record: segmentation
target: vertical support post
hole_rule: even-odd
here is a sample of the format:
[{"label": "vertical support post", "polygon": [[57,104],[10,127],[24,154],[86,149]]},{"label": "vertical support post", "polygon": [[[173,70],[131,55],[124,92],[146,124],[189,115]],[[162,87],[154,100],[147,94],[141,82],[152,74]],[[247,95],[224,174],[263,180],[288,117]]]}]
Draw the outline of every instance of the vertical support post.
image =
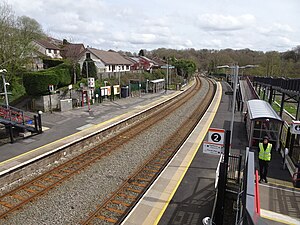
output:
[{"label": "vertical support post", "polygon": [[[292,156],[293,154],[293,149],[295,142],[296,136],[297,135],[293,134],[291,135],[291,139],[289,151],[289,155]],[[297,108],[296,115],[295,119],[298,120],[299,120],[299,114],[300,108],[299,110],[300,104],[299,100],[300,100],[298,97],[298,104]]]},{"label": "vertical support post", "polygon": [[225,197],[226,191],[227,177],[228,165],[229,155],[230,143],[231,131],[227,130],[225,134],[225,138],[224,157],[224,162],[220,164],[219,178],[218,187],[218,192],[215,219],[215,224],[222,225],[223,225],[224,212],[225,204]]},{"label": "vertical support post", "polygon": [[258,92],[259,98],[261,94],[261,83],[259,86]]},{"label": "vertical support post", "polygon": [[9,130],[10,138],[11,142],[10,140],[11,144],[14,143],[13,131],[12,124],[9,124]]},{"label": "vertical support post", "polygon": [[241,170],[242,156],[243,155],[239,155],[239,159],[238,170],[238,176],[237,180],[238,178],[237,183],[240,184],[240,180]]},{"label": "vertical support post", "polygon": [[53,112],[52,109],[52,102],[51,95],[51,91],[49,89],[49,93],[50,107],[50,112],[52,113]]},{"label": "vertical support post", "polygon": [[8,109],[9,108],[9,104],[7,90],[6,85],[8,84],[6,82],[4,73],[2,73],[3,84],[5,97],[6,108]]},{"label": "vertical support post", "polygon": [[230,127],[231,134],[230,135],[230,144],[232,141],[233,130],[234,120],[235,108],[236,96],[237,82],[238,76],[238,72],[239,68],[237,64],[235,67],[234,74],[234,80],[233,91],[232,108],[231,122]]},{"label": "vertical support post", "polygon": [[38,112],[38,124],[39,130],[38,128],[38,133],[42,133],[43,132],[42,129],[42,125],[41,112]]},{"label": "vertical support post", "polygon": [[270,105],[272,105],[273,95],[273,89],[271,85],[270,88],[269,93],[269,97],[268,101]]},{"label": "vertical support post", "polygon": [[285,93],[282,93],[281,103],[279,115],[281,116],[279,117],[282,117],[284,106],[285,97]]},{"label": "vertical support post", "polygon": [[263,100],[265,100],[266,91],[266,87],[264,87],[263,90]]}]

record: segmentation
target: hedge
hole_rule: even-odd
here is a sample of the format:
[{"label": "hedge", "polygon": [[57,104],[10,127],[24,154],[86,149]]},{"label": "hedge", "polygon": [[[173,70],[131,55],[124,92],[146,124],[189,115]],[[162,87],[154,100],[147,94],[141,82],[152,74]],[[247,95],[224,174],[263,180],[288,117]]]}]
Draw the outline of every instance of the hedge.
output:
[{"label": "hedge", "polygon": [[71,82],[71,72],[72,68],[70,65],[66,64],[61,64],[57,66],[46,70],[45,70],[34,72],[29,72],[24,74],[23,81],[24,86],[28,95],[42,95],[48,93],[48,87],[50,84],[55,86],[57,88],[65,86],[70,84]]}]

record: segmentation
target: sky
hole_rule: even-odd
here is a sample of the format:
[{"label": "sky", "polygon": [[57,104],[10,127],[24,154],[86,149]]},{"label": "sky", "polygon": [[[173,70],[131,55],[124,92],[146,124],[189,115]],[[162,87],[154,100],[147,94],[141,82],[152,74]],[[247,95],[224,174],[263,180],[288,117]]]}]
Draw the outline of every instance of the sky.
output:
[{"label": "sky", "polygon": [[189,48],[200,49],[223,49],[227,48],[238,49],[248,49],[263,51],[286,51],[300,45],[300,0],[294,0],[179,0],[74,0],[4,0],[10,5],[18,16],[24,15],[36,19],[41,25],[46,34],[59,39],[66,39],[75,43],[83,43],[87,46],[105,50],[109,49],[136,52],[143,48],[149,50],[161,48],[185,49]]}]

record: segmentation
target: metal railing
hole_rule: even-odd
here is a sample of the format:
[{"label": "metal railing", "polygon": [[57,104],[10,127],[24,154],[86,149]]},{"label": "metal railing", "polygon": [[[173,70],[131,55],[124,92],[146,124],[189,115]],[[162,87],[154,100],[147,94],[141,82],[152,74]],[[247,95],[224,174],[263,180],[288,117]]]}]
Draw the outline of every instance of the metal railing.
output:
[{"label": "metal railing", "polygon": [[228,180],[235,181],[238,185],[240,182],[241,173],[242,159],[242,155],[229,155],[228,169],[227,178],[227,182]]}]

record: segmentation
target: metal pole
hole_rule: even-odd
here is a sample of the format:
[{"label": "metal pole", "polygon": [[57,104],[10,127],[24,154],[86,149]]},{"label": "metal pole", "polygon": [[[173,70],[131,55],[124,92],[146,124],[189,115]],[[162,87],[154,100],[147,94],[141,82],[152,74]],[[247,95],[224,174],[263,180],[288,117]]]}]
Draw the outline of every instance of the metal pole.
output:
[{"label": "metal pole", "polygon": [[234,121],[235,106],[236,98],[236,89],[237,85],[238,73],[239,66],[237,65],[235,65],[234,74],[234,83],[233,88],[234,88],[233,92],[232,107],[232,114],[230,128],[231,133],[230,134],[230,144],[232,144],[233,127]]},{"label": "metal pole", "polygon": [[169,76],[169,72],[168,69],[169,71],[168,58],[167,61],[167,75],[166,73],[167,78],[167,82],[166,86],[167,84],[167,90],[168,88],[169,78],[168,80]]},{"label": "metal pole", "polygon": [[121,100],[121,86],[120,79],[121,71],[119,69],[119,97]]},{"label": "metal pole", "polygon": [[42,133],[43,132],[42,127],[41,111],[39,111],[38,114],[38,133]]},{"label": "metal pole", "polygon": [[8,97],[7,93],[6,84],[5,76],[2,72],[2,75],[3,82],[5,97],[6,107],[8,110],[9,106]]},{"label": "metal pole", "polygon": [[[90,95],[89,90],[89,84],[86,86],[88,86],[87,89],[87,99],[88,107],[88,111],[90,111],[90,102],[89,93]],[[88,82],[88,62],[86,59],[86,66],[87,80],[87,84]]]}]

